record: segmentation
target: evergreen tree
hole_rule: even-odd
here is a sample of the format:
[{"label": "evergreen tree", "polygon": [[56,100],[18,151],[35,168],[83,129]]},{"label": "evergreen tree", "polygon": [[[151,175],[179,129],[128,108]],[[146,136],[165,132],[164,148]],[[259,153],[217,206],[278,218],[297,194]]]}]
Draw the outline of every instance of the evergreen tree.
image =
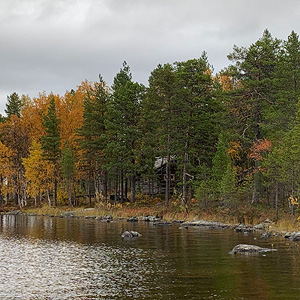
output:
[{"label": "evergreen tree", "polygon": [[[77,130],[79,144],[84,153],[82,157],[84,161],[85,170],[88,174],[88,187],[89,201],[91,206],[91,181],[93,180],[95,186],[96,198],[99,199],[100,192],[102,192],[105,202],[107,198],[107,178],[106,171],[104,167],[105,163],[104,149],[106,144],[106,131],[104,121],[106,117],[107,108],[107,104],[109,97],[109,90],[101,75],[99,75],[99,82],[95,84],[92,90],[87,95],[84,101],[83,126]],[[102,191],[100,191],[100,187],[102,184]]]},{"label": "evergreen tree", "polygon": [[144,114],[146,123],[149,128],[149,130],[144,138],[148,141],[150,140],[153,147],[149,154],[161,158],[165,161],[166,166],[165,167],[166,172],[165,175],[165,206],[168,206],[170,191],[170,169],[173,158],[174,161],[174,141],[176,130],[176,124],[175,103],[174,105],[176,90],[176,78],[173,66],[169,64],[162,65],[158,65],[156,69],[153,70],[149,78],[149,87],[147,91],[147,96],[145,97],[144,106],[145,109]]},{"label": "evergreen tree", "polygon": [[230,159],[227,153],[228,148],[228,144],[227,139],[223,133],[222,132],[219,136],[215,154],[213,159],[212,162],[212,179],[215,187],[218,188],[222,179],[224,176],[227,169],[228,164],[230,163]]},{"label": "evergreen tree", "polygon": [[[236,82],[240,82],[236,89],[232,92],[231,99],[231,110],[236,113],[238,127],[237,131],[244,141],[250,147],[251,143],[254,143],[264,137],[268,137],[272,124],[271,120],[267,117],[275,102],[276,83],[275,70],[277,65],[281,42],[277,39],[273,39],[269,31],[265,30],[261,39],[252,45],[247,49],[243,47],[239,48],[235,46],[232,53],[227,57],[236,64],[229,67],[230,73]],[[259,194],[261,190],[261,178],[258,161],[254,161],[254,179],[252,199],[252,203],[257,203],[259,199]]]},{"label": "evergreen tree", "polygon": [[13,115],[15,115],[20,118],[21,114],[22,105],[22,101],[18,94],[15,92],[8,96],[7,95],[7,100],[5,112],[6,113],[8,118],[9,118]]},{"label": "evergreen tree", "polygon": [[57,206],[57,186],[59,171],[59,163],[61,155],[60,144],[60,127],[59,129],[60,120],[57,116],[56,111],[55,100],[53,96],[50,101],[47,114],[43,114],[43,121],[42,123],[45,131],[45,135],[41,138],[41,145],[45,158],[53,164],[54,168],[53,180],[54,184],[54,205]]},{"label": "evergreen tree", "polygon": [[296,106],[300,95],[300,76],[299,72],[300,68],[300,44],[299,37],[293,30],[287,40],[282,43],[282,47],[274,73],[275,89],[275,99],[274,103],[270,108],[268,119],[269,127],[272,131],[270,136],[274,139],[280,139],[286,131],[290,130],[295,118],[295,114],[297,110]]},{"label": "evergreen tree", "polygon": [[178,166],[182,173],[182,205],[187,205],[189,191],[191,192],[193,184],[193,180],[198,180],[201,175],[201,171],[206,167],[211,168],[214,149],[219,132],[219,125],[221,118],[221,102],[216,92],[217,88],[211,74],[211,67],[208,62],[205,51],[201,58],[178,63],[175,64],[176,84],[175,106],[176,124],[176,135],[174,141],[176,152],[176,159]]},{"label": "evergreen tree", "polygon": [[[141,100],[143,92],[143,87],[137,83],[131,82],[131,74],[128,66],[125,62],[119,73],[115,76],[112,88],[113,89],[113,93],[108,105],[107,117],[105,121],[108,137],[108,142],[105,151],[107,159],[107,167],[109,171],[115,175],[115,182],[117,183],[117,176],[120,175],[121,190],[123,191],[122,196],[124,196],[123,185],[124,176],[131,179],[131,201],[135,202],[135,191],[136,179],[138,168],[138,164],[140,132],[139,125]],[[115,188],[115,194],[117,194],[117,188]]]},{"label": "evergreen tree", "polygon": [[68,201],[68,205],[71,206],[72,206],[71,192],[71,187],[72,177],[74,176],[75,170],[75,158],[73,154],[72,149],[68,146],[70,145],[66,145],[62,152],[61,165],[62,175],[65,180],[66,178],[67,183]]}]

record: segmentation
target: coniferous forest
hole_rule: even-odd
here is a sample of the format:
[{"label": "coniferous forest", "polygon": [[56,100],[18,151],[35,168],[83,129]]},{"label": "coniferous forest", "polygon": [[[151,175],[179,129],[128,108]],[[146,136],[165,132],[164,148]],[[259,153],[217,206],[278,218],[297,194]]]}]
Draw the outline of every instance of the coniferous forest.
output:
[{"label": "coniferous forest", "polygon": [[101,203],[135,202],[144,194],[147,200],[158,196],[166,207],[176,198],[182,210],[189,211],[191,203],[205,209],[211,207],[234,209],[244,206],[256,207],[263,206],[277,213],[282,208],[294,214],[297,209],[300,190],[300,42],[298,34],[292,32],[285,41],[274,38],[269,31],[264,30],[262,37],[248,47],[234,46],[228,57],[230,65],[215,75],[205,52],[198,58],[180,62],[160,64],[151,72],[147,87],[134,81],[129,66],[125,61],[110,87],[100,75],[97,82],[84,81],[76,89],[66,92],[63,96],[43,93],[32,99],[14,92],[7,97],[5,116],[1,117],[0,130],[0,193],[1,205],[13,204],[22,207],[30,204],[56,206],[65,205],[74,206],[82,204],[83,199],[90,205]]}]

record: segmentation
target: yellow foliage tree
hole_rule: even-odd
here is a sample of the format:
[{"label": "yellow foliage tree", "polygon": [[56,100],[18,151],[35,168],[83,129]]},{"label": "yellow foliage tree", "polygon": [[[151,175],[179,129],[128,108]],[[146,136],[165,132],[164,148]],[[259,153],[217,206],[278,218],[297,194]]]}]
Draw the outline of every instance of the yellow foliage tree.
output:
[{"label": "yellow foliage tree", "polygon": [[41,200],[43,194],[47,193],[47,195],[49,206],[51,206],[51,203],[49,195],[49,191],[52,187],[52,183],[53,171],[54,167],[52,163],[47,160],[43,159],[43,152],[41,148],[41,144],[35,141],[34,141],[30,149],[29,157],[23,159],[23,164],[25,168],[25,175],[27,182],[27,192],[29,196],[34,197],[35,201],[35,205],[37,205],[37,197],[39,196]]},{"label": "yellow foliage tree", "polygon": [[13,172],[13,166],[11,158],[13,157],[13,150],[12,150],[5,145],[0,141],[0,190],[1,206],[3,206],[4,195],[8,194],[11,190],[12,186],[11,179]]}]

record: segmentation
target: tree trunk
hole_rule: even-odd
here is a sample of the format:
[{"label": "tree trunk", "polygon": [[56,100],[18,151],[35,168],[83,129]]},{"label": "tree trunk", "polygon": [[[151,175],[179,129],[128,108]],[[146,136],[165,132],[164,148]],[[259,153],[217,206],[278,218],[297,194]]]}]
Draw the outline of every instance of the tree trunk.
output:
[{"label": "tree trunk", "polygon": [[275,195],[275,218],[277,222],[278,219],[278,182],[276,182]]},{"label": "tree trunk", "polygon": [[74,193],[73,200],[73,206],[77,206],[77,198],[76,191],[76,187],[77,186],[73,185],[73,195]]},{"label": "tree trunk", "polygon": [[106,204],[107,202],[108,186],[108,184],[107,172],[105,169],[103,172],[103,198],[105,199],[103,199]]},{"label": "tree trunk", "polygon": [[56,208],[57,204],[57,186],[58,184],[56,176],[55,175],[54,184],[54,205]]},{"label": "tree trunk", "polygon": [[[252,201],[252,204],[257,204],[259,200],[259,174],[257,173],[255,173],[253,177],[254,182],[253,183]],[[254,169],[257,170],[258,170],[258,163],[256,160],[255,163]]]},{"label": "tree trunk", "polygon": [[116,203],[117,202],[118,188],[118,175],[116,175],[115,182],[115,193],[114,202]]},{"label": "tree trunk", "polygon": [[49,208],[51,207],[51,200],[49,192],[49,189],[47,189],[47,196],[48,200]]},{"label": "tree trunk", "polygon": [[125,178],[125,192],[124,190],[125,194],[125,201],[127,201],[128,197],[128,178]]},{"label": "tree trunk", "polygon": [[123,175],[123,171],[121,171],[120,180],[120,184],[121,190],[120,188],[121,192],[121,201],[125,200],[124,199],[124,182]]},{"label": "tree trunk", "polygon": [[[187,205],[187,167],[188,159],[188,155],[187,151],[184,155],[184,163],[183,170],[182,185],[183,183],[182,190],[182,205],[185,207],[186,211],[187,212],[188,212]],[[186,145],[187,147],[187,144]]]},{"label": "tree trunk", "polygon": [[[259,200],[260,180],[260,178],[258,170],[259,164],[257,160],[255,160],[254,171],[254,176],[252,199],[252,204],[257,204]],[[261,111],[260,113],[260,108],[259,104],[257,104],[255,110],[254,116],[255,126],[255,131],[254,142],[257,142],[260,138],[261,135],[260,130],[260,117]]]},{"label": "tree trunk", "polygon": [[67,179],[67,184],[68,200],[68,206],[70,207],[72,206],[71,191],[71,180],[70,175]]},{"label": "tree trunk", "polygon": [[166,165],[165,182],[166,186],[165,187],[165,206],[168,207],[169,201],[169,195],[170,179],[170,154],[168,154],[167,159]]},{"label": "tree trunk", "polygon": [[135,202],[135,196],[136,192],[135,194],[136,182],[136,177],[134,174],[131,179],[131,201],[132,203]]},{"label": "tree trunk", "polygon": [[149,177],[147,181],[148,185],[148,195],[151,196],[151,181]]}]

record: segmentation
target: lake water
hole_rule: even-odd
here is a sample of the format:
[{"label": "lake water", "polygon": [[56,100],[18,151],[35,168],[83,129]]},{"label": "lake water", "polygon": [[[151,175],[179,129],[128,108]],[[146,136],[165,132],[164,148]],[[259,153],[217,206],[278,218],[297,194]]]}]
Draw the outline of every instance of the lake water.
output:
[{"label": "lake water", "polygon": [[[257,299],[300,299],[300,256],[298,244],[293,242],[287,242],[282,238],[261,239],[259,235],[246,236],[242,233],[235,233],[232,229],[212,230],[198,228],[180,229],[179,223],[168,226],[155,226],[150,223],[139,222],[134,224],[121,221],[108,223],[95,220],[57,218],[28,216],[0,216],[0,299],[40,300],[87,299]],[[277,248],[279,252],[274,252],[259,256],[229,255],[228,252],[238,243],[245,243]],[[139,231],[143,236],[132,240],[123,240],[121,234],[126,229]]]}]

